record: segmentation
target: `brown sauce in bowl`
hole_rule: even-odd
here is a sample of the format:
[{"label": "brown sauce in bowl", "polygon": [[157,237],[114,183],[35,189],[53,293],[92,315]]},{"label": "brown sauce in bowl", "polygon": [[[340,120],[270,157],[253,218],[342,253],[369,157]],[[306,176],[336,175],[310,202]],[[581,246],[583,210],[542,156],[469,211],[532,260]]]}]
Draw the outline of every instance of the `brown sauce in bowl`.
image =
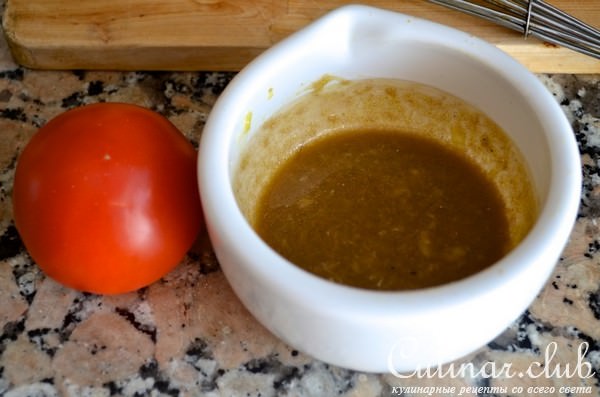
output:
[{"label": "brown sauce in bowl", "polygon": [[257,208],[255,230],[273,248],[290,261],[308,271],[335,282],[362,288],[388,290],[423,288],[442,284],[474,274],[501,258],[509,248],[508,225],[502,200],[495,185],[485,177],[478,167],[463,156],[430,139],[395,132],[360,130],[331,135],[315,140],[304,146],[279,167],[265,188]]},{"label": "brown sauce in bowl", "polygon": [[461,279],[489,267],[518,245],[531,228],[537,216],[536,194],[524,158],[506,133],[479,109],[450,94],[422,84],[390,79],[343,80],[326,76],[313,84],[305,94],[253,129],[250,123],[244,123],[238,139],[240,156],[233,175],[233,188],[239,206],[250,224],[266,243],[295,265],[334,282],[367,289],[402,290],[431,287]]}]

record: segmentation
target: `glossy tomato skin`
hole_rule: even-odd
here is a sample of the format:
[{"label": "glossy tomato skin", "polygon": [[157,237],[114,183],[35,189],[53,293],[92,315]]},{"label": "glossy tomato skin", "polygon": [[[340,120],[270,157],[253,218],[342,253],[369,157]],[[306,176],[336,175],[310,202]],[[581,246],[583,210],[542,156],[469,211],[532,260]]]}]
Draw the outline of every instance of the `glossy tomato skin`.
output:
[{"label": "glossy tomato skin", "polygon": [[202,225],[202,216],[196,174],[196,151],[187,139],[163,116],[142,107],[119,103],[100,103],[73,109],[53,118],[34,135],[18,159],[13,188],[13,210],[16,227],[29,253],[46,274],[61,283],[72,288],[93,293],[112,294],[127,292],[146,286],[159,279],[179,263],[193,243]]}]

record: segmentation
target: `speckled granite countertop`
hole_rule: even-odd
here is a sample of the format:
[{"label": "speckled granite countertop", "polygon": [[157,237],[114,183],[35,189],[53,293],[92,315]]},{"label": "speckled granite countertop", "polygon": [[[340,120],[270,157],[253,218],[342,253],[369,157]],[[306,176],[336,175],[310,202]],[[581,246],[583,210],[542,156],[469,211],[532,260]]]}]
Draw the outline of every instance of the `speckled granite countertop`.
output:
[{"label": "speckled granite countertop", "polygon": [[[236,298],[222,275],[206,237],[202,236],[181,265],[161,281],[136,293],[106,297],[80,293],[64,288],[42,275],[25,250],[12,223],[11,192],[16,158],[34,132],[49,119],[68,108],[99,101],[125,101],[145,106],[163,113],[196,144],[211,106],[233,74],[221,73],[57,72],[25,70],[12,63],[4,42],[0,38],[0,396],[163,396],[423,396],[427,395],[512,396],[600,396],[600,176],[600,76],[539,75],[571,121],[581,149],[584,178],[584,192],[579,217],[568,246],[547,285],[527,311],[497,339],[453,365],[474,370],[435,376],[421,373],[402,379],[391,374],[362,374],[315,361],[282,343],[255,321]],[[490,371],[507,365],[520,373],[518,377]]]}]

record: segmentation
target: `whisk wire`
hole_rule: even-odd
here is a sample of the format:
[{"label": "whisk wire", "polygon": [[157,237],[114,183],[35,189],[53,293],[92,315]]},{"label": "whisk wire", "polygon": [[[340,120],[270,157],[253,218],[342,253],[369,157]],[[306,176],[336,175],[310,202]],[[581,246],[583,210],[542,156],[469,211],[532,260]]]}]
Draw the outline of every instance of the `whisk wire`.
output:
[{"label": "whisk wire", "polygon": [[600,30],[599,30],[542,0],[481,0],[477,1],[461,0],[428,0],[429,2],[445,6],[449,8],[482,18],[521,33],[527,38],[531,36],[550,43],[568,48],[575,51],[600,59]]},{"label": "whisk wire", "polygon": [[526,22],[524,30],[525,37],[526,37],[531,34],[530,29],[531,19],[533,11],[533,8],[534,2],[530,0],[528,6],[526,16]]}]

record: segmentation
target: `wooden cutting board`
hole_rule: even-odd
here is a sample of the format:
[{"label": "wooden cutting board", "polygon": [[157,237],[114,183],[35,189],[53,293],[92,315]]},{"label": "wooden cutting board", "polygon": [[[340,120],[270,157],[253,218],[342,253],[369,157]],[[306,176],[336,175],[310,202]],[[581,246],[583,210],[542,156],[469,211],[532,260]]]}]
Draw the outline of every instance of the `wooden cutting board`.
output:
[{"label": "wooden cutting board", "polygon": [[[349,2],[334,0],[118,0],[7,0],[3,21],[3,27],[12,53],[16,61],[27,67],[41,69],[177,70],[238,70],[267,48],[330,10]],[[600,61],[532,38],[526,39],[520,34],[479,19],[420,0],[370,0],[363,3],[420,17],[452,26],[490,41],[519,60],[534,72],[600,73]],[[600,2],[596,0],[548,0],[554,5],[595,26],[600,27]]]}]

